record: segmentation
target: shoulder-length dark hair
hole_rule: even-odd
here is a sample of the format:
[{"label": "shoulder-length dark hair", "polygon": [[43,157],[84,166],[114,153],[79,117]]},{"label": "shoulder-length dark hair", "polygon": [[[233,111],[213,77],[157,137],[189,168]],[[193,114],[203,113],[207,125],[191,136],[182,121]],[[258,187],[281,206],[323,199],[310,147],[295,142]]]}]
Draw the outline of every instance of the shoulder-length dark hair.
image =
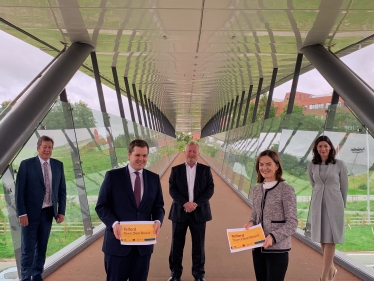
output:
[{"label": "shoulder-length dark hair", "polygon": [[334,164],[336,163],[335,159],[336,153],[336,151],[331,141],[328,137],[323,135],[323,136],[318,137],[315,141],[313,147],[313,154],[312,163],[315,164],[321,164],[322,162],[322,160],[320,155],[318,152],[317,147],[320,142],[323,141],[327,142],[330,147],[328,158],[325,163],[326,165],[330,163]]},{"label": "shoulder-length dark hair", "polygon": [[284,179],[282,177],[282,172],[283,172],[281,163],[280,162],[280,158],[277,152],[270,150],[265,150],[258,155],[255,166],[257,174],[257,183],[261,183],[264,181],[264,177],[261,174],[259,168],[259,162],[261,157],[266,156],[270,157],[278,167],[278,168],[275,175],[277,181],[284,181]]}]

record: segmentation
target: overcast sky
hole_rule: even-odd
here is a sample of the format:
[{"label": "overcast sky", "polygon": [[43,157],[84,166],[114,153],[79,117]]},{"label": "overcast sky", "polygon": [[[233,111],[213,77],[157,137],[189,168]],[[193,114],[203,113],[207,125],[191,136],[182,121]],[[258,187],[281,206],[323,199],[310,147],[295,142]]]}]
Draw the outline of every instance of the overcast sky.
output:
[{"label": "overcast sky", "polygon": [[[0,102],[12,99],[25,88],[26,85],[52,60],[51,56],[32,46],[0,30]],[[74,103],[82,100],[88,104],[91,109],[100,110],[94,79],[78,71],[67,87],[67,92],[69,100]],[[362,49],[341,59],[355,72],[372,87],[374,87],[374,64],[372,60],[374,49],[373,45]],[[315,69],[300,76],[297,91],[303,92],[315,95],[324,95],[332,93],[332,88]],[[115,91],[103,84],[103,89],[108,113],[119,116],[119,111]],[[286,83],[277,87],[274,92],[274,99],[282,99],[287,92],[290,92],[292,80]],[[126,118],[131,119],[129,113],[127,98],[123,97],[123,103],[125,107]]]},{"label": "overcast sky", "polygon": [[[53,58],[53,57],[34,47],[0,30],[0,102],[13,99],[20,93]],[[66,89],[68,98],[72,104],[81,100],[87,103],[91,109],[100,111],[100,106],[96,89],[95,80],[82,72],[78,71],[69,83]],[[106,106],[108,113],[119,116],[119,109],[115,91],[103,84],[103,90],[105,98]],[[123,102],[125,109],[126,118],[131,120],[128,105],[127,98],[122,96]],[[137,122],[137,116],[135,116]]]}]

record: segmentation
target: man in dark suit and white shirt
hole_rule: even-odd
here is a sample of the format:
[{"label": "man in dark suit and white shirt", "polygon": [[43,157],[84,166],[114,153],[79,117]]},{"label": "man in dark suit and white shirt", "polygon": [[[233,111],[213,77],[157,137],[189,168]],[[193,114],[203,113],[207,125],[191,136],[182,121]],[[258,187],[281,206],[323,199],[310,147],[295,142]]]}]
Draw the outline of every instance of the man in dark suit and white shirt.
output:
[{"label": "man in dark suit and white shirt", "polygon": [[21,280],[26,281],[31,280],[36,281],[43,280],[42,277],[46,255],[47,246],[53,218],[53,216],[58,224],[64,221],[66,204],[66,187],[63,167],[63,163],[51,157],[54,143],[52,139],[46,136],[41,136],[37,143],[37,148],[38,156],[23,160],[20,165],[17,176],[15,194],[17,213],[21,227]]},{"label": "man in dark suit and white shirt", "polygon": [[129,145],[128,153],[129,163],[126,167],[112,170],[107,172],[101,187],[96,207],[96,211],[99,217],[106,226],[103,245],[104,259],[104,263],[107,276],[107,281],[147,281],[151,255],[153,251],[153,245],[129,246],[120,244],[120,221],[154,221],[154,234],[158,235],[165,213],[163,208],[164,204],[160,180],[159,175],[143,168],[147,163],[149,148],[148,144],[142,140],[137,139],[132,141]]},{"label": "man in dark suit and white shirt", "polygon": [[205,251],[204,247],[205,239],[206,222],[212,219],[209,200],[212,196],[214,192],[214,184],[210,167],[196,162],[199,155],[199,145],[195,142],[191,141],[187,145],[184,152],[185,154],[186,162],[180,165],[173,167],[171,173],[169,181],[169,191],[173,201],[170,211],[169,218],[172,222],[172,238],[171,249],[169,259],[169,264],[171,272],[171,276],[167,281],[180,281],[183,269],[182,265],[183,253],[187,228],[190,228],[192,239],[192,274],[196,281],[205,281],[204,277],[205,273],[204,267],[205,263]]}]

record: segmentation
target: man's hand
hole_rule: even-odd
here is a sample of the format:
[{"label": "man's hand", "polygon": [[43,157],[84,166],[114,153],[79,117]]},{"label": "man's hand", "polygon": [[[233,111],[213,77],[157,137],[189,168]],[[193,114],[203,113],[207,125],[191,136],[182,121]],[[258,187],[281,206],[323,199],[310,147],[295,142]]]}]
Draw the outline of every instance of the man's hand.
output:
[{"label": "man's hand", "polygon": [[198,205],[196,203],[192,202],[188,202],[183,205],[185,212],[192,212],[196,209]]},{"label": "man's hand", "polygon": [[64,218],[65,216],[61,214],[58,214],[56,220],[56,221],[58,224],[63,222],[64,220]]},{"label": "man's hand", "polygon": [[252,222],[248,222],[242,227],[245,228],[247,230],[251,227],[253,226],[253,222],[251,221]]},{"label": "man's hand", "polygon": [[156,236],[156,240],[158,236],[161,228],[160,222],[159,221],[155,221],[154,224],[154,233]]},{"label": "man's hand", "polygon": [[113,228],[113,232],[115,236],[119,241],[121,237],[121,227],[119,223],[117,223]]},{"label": "man's hand", "polygon": [[19,219],[19,223],[23,226],[28,226],[28,216],[26,215],[24,216],[20,216]]},{"label": "man's hand", "polygon": [[268,235],[265,239],[265,241],[263,245],[263,246],[265,249],[273,245],[273,239],[271,235]]}]

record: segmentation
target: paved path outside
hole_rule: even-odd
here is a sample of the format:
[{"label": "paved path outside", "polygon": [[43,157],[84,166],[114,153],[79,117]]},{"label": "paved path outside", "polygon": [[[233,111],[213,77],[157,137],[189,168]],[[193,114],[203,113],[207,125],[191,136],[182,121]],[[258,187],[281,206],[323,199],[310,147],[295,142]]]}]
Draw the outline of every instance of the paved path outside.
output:
[{"label": "paved path outside", "polygon": [[[206,281],[242,281],[255,280],[252,262],[251,251],[247,251],[231,254],[227,243],[226,228],[242,227],[249,217],[251,210],[249,206],[213,171],[215,186],[215,192],[211,200],[213,220],[207,223],[206,248]],[[101,250],[102,237],[46,278],[45,281],[79,281],[83,280],[98,281],[105,280],[105,273],[103,263],[103,254]],[[170,274],[168,266],[168,259],[170,247],[171,223],[167,218],[172,200],[168,191],[168,181],[171,169],[169,168],[161,179],[164,195],[166,216],[162,228],[158,242],[155,246],[155,250],[152,256],[148,281],[166,281]],[[318,281],[322,266],[322,259],[321,255],[293,237],[289,268],[287,272],[286,280],[297,280]],[[189,233],[187,236],[183,262],[184,270],[181,281],[193,281],[191,274],[191,241]],[[359,279],[338,265],[338,271],[336,281],[347,280],[354,281]],[[183,154],[179,154],[171,166],[182,163],[184,159]],[[205,162],[200,158],[201,163]]]}]

